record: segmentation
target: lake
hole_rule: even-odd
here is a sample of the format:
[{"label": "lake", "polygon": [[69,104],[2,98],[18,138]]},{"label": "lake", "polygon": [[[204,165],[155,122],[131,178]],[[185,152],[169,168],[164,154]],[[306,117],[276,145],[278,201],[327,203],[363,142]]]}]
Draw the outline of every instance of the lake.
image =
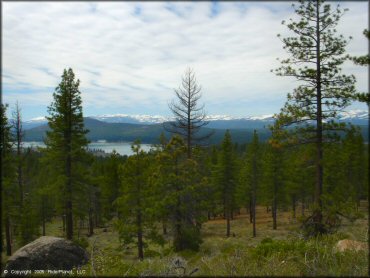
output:
[{"label": "lake", "polygon": [[[132,155],[133,153],[131,149],[131,142],[93,142],[88,145],[89,150],[101,150],[105,152],[106,153],[112,153],[114,149],[115,151],[121,155]],[[23,145],[24,149],[29,147],[33,148],[40,147],[45,147],[45,144],[42,142],[24,142]],[[149,151],[152,145],[148,144],[141,144],[142,149],[145,151]]]}]

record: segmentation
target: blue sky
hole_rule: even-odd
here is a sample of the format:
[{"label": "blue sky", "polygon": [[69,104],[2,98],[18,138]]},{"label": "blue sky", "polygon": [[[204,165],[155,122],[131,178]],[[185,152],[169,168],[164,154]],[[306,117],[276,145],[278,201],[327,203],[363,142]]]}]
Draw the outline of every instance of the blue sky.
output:
[{"label": "blue sky", "polygon": [[[182,75],[187,67],[192,67],[202,88],[203,95],[202,100],[208,114],[224,114],[234,116],[247,116],[277,113],[286,100],[286,94],[298,85],[294,79],[275,76],[270,70],[279,66],[276,58],[286,56],[282,43],[276,36],[279,32],[283,36],[292,35],[280,22],[295,16],[290,2],[104,2],[3,2],[3,66],[2,85],[3,101],[12,107],[18,99],[25,119],[47,115],[47,106],[51,103],[53,90],[58,84],[64,68],[71,67],[80,81],[85,115],[128,114],[171,115],[167,105],[175,95],[173,89],[179,86]],[[368,26],[368,2],[341,2],[341,7],[350,9],[343,17],[337,29],[340,34],[354,38],[347,47],[348,53],[355,55],[367,54],[367,42],[361,32]],[[343,67],[344,73],[356,74],[358,90],[366,91],[367,87],[367,69],[347,63]],[[355,103],[348,109],[366,109],[364,104]]]}]

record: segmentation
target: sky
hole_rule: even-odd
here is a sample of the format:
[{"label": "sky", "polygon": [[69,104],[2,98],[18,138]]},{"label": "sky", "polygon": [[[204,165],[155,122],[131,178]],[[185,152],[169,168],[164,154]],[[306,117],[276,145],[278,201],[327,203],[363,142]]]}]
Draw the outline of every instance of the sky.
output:
[{"label": "sky", "polygon": [[[64,69],[71,67],[80,81],[84,115],[123,114],[171,115],[168,104],[174,97],[174,90],[180,86],[182,76],[188,67],[192,68],[202,89],[201,103],[205,104],[206,113],[212,115],[249,116],[278,113],[286,100],[286,95],[297,86],[297,81],[288,77],[279,77],[269,71],[279,66],[278,58],[288,57],[277,34],[287,37],[293,34],[280,22],[296,16],[290,2],[77,2],[9,2],[2,2],[2,101],[10,105],[10,111],[18,100],[25,120],[47,115],[47,107],[52,101],[52,95],[61,78]],[[362,33],[368,26],[368,13],[369,3],[365,2],[340,2],[341,8],[348,8],[337,27],[338,33],[353,37],[346,49],[350,55],[365,55],[368,51],[368,42]],[[368,87],[367,68],[346,62],[343,67],[343,73],[355,75],[357,80],[356,89],[366,91]],[[365,104],[355,103],[348,109],[366,109]],[[336,2],[330,2],[333,7]]]}]

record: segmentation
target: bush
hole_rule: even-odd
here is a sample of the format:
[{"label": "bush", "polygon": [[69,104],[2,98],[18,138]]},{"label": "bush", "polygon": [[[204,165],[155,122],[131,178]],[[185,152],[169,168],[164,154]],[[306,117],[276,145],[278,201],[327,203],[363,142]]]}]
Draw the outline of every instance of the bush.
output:
[{"label": "bush", "polygon": [[252,250],[252,254],[257,257],[266,257],[274,255],[278,253],[285,255],[289,255],[293,253],[297,254],[297,253],[301,254],[306,252],[307,248],[307,246],[305,242],[301,240],[286,241],[280,240],[272,240],[271,238],[267,238],[263,240],[262,240],[260,244],[258,245],[253,249]]},{"label": "bush", "polygon": [[87,249],[87,248],[89,245],[89,243],[87,239],[83,237],[82,238],[74,239],[73,238],[73,243],[74,243],[79,246],[83,248],[83,249]]},{"label": "bush", "polygon": [[145,250],[144,255],[145,258],[154,257],[160,256],[162,255],[158,252],[154,250],[148,249],[149,250]]},{"label": "bush", "polygon": [[199,230],[195,227],[183,227],[181,237],[177,238],[175,238],[174,243],[175,250],[179,251],[184,250],[186,249],[195,251],[199,251],[199,248],[202,242],[201,236]]}]

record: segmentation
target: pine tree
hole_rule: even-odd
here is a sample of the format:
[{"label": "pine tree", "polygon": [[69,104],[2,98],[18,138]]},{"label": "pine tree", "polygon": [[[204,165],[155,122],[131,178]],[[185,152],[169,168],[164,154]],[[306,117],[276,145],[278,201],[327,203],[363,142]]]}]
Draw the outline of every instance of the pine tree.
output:
[{"label": "pine tree", "polygon": [[[8,257],[12,254],[11,233],[11,220],[12,216],[14,217],[16,201],[17,199],[17,191],[14,185],[15,174],[16,170],[14,160],[12,156],[12,151],[13,139],[11,135],[11,127],[6,116],[7,105],[0,104],[0,118],[1,138],[0,145],[1,157],[1,161],[0,165],[1,173],[2,196],[3,196],[1,204],[2,218],[3,222],[1,226],[5,228],[6,245],[6,253]],[[2,245],[3,240],[1,240]]]},{"label": "pine tree", "polygon": [[208,197],[208,204],[207,211],[208,209],[207,217],[209,221],[211,218],[211,214],[214,218],[219,212],[220,202],[222,193],[219,186],[218,181],[218,166],[219,154],[216,146],[214,145],[209,151],[207,158],[208,158],[207,163],[209,171],[209,177],[208,192],[206,193]]},{"label": "pine tree", "polygon": [[47,153],[51,163],[55,163],[55,167],[57,174],[56,181],[60,186],[65,210],[66,220],[66,235],[67,239],[72,239],[73,233],[73,203],[74,193],[79,189],[80,185],[79,181],[80,177],[80,173],[78,173],[78,164],[84,160],[88,141],[85,136],[88,131],[84,129],[81,94],[79,90],[80,81],[76,80],[72,69],[64,70],[61,82],[53,94],[54,100],[48,108],[49,115],[47,118],[49,126],[51,130],[47,132],[47,136],[45,140],[47,148]]},{"label": "pine tree", "polygon": [[154,228],[154,220],[156,219],[154,210],[153,187],[150,181],[150,176],[152,169],[152,164],[149,155],[144,152],[141,148],[140,143],[137,141],[133,143],[132,148],[134,154],[128,158],[121,170],[121,180],[122,184],[120,192],[120,196],[115,202],[120,214],[120,220],[117,224],[120,234],[121,239],[127,244],[131,243],[136,240],[138,251],[138,259],[144,259],[144,239],[159,239]]},{"label": "pine tree", "polygon": [[360,200],[364,198],[366,194],[366,182],[366,178],[365,174],[366,170],[365,166],[366,162],[365,157],[365,151],[364,144],[362,136],[358,127],[352,127],[346,134],[343,140],[343,149],[341,153],[344,157],[343,162],[343,166],[345,170],[345,175],[344,179],[347,185],[351,185],[353,201],[357,204],[357,208],[360,204]]},{"label": "pine tree", "polygon": [[252,200],[253,222],[253,237],[256,237],[256,208],[257,190],[260,177],[260,175],[259,170],[260,172],[259,160],[258,155],[259,157],[259,141],[258,136],[256,130],[254,130],[253,138],[252,142],[250,146],[249,156],[251,157],[251,167],[252,165],[251,178]]},{"label": "pine tree", "polygon": [[341,66],[347,58],[345,54],[345,48],[347,42],[342,35],[337,37],[335,28],[343,14],[339,7],[333,12],[329,4],[324,5],[322,0],[312,1],[301,1],[295,11],[299,18],[295,23],[292,18],[287,26],[296,36],[283,39],[284,47],[291,57],[281,61],[282,66],[274,71],[278,74],[276,75],[293,77],[304,83],[294,90],[293,94],[288,94],[288,99],[277,120],[284,125],[296,124],[296,139],[301,143],[312,143],[316,145],[316,166],[315,209],[312,216],[315,234],[325,232],[325,228],[322,223],[322,202],[321,197],[323,190],[323,145],[329,138],[333,131],[342,130],[344,126],[333,122],[338,112],[350,104],[355,92],[355,79],[353,75],[347,76],[341,73]]},{"label": "pine tree", "polygon": [[114,206],[112,206],[113,201],[119,197],[119,190],[121,182],[119,177],[120,175],[119,167],[124,163],[124,159],[114,150],[106,160],[104,164],[102,181],[101,186],[102,208],[104,217],[108,220],[110,220],[117,214]]},{"label": "pine tree", "polygon": [[19,201],[21,210],[22,210],[24,194],[23,181],[23,174],[22,176],[23,168],[23,149],[22,145],[23,145],[24,132],[22,124],[22,120],[21,109],[18,102],[17,102],[15,106],[14,110],[12,114],[13,118],[12,119],[12,125],[15,136],[17,164],[17,181],[19,189]]},{"label": "pine tree", "polygon": [[234,208],[235,199],[234,197],[235,193],[236,181],[236,169],[235,160],[232,141],[229,130],[225,132],[224,138],[222,142],[221,147],[219,162],[217,171],[217,179],[221,192],[225,218],[226,218],[226,236],[229,237],[230,235],[230,222],[233,208]]},{"label": "pine tree", "polygon": [[258,135],[256,130],[254,130],[252,142],[247,145],[247,149],[244,166],[241,169],[242,172],[240,178],[241,178],[238,193],[243,192],[246,196],[245,200],[249,200],[249,204],[250,220],[253,224],[253,237],[256,237],[256,210],[257,194],[262,178],[261,167],[262,169],[261,152],[261,144],[260,146]]},{"label": "pine tree", "polygon": [[279,130],[276,130],[276,127],[271,127],[272,135],[268,145],[267,151],[265,153],[265,177],[267,178],[267,182],[271,191],[271,201],[273,224],[273,229],[276,230],[277,228],[277,216],[278,196],[282,194],[282,190],[284,175],[284,158],[283,147],[279,140]]},{"label": "pine tree", "polygon": [[[38,223],[34,221],[31,221],[34,215],[32,215],[32,210],[30,206],[32,201],[32,197],[26,191],[24,187],[24,174],[23,172],[25,155],[23,147],[24,130],[23,129],[22,120],[21,109],[18,102],[16,102],[15,107],[12,113],[12,129],[14,136],[16,151],[16,156],[15,161],[17,170],[16,170],[18,190],[19,194],[17,201],[19,208],[19,212],[18,223],[17,223],[20,242],[23,245],[31,241],[35,233],[35,228]],[[23,203],[26,195],[29,203]]]},{"label": "pine tree", "polygon": [[175,89],[175,93],[178,100],[177,104],[174,100],[170,103],[169,107],[175,117],[175,121],[169,123],[164,125],[165,129],[170,132],[181,136],[185,140],[187,148],[187,157],[191,159],[193,146],[210,137],[213,133],[202,134],[201,129],[204,126],[208,124],[204,110],[204,105],[199,106],[199,101],[202,95],[201,92],[201,88],[196,79],[195,74],[192,69],[188,68],[182,78],[181,88]]},{"label": "pine tree", "polygon": [[[358,93],[355,95],[355,99],[361,102],[363,102],[367,104],[368,108],[368,114],[369,126],[370,124],[370,92],[361,92],[363,93]],[[365,55],[357,57],[350,57],[351,60],[356,64],[362,66],[369,66],[370,64],[370,54],[366,54],[368,55]],[[370,31],[366,29],[363,32],[363,34],[367,37],[368,41],[369,44],[370,40]]]},{"label": "pine tree", "polygon": [[170,219],[170,223],[172,227],[174,250],[179,251],[186,249],[198,250],[201,243],[200,232],[200,225],[204,219],[200,215],[203,208],[201,205],[201,199],[204,199],[202,188],[201,178],[199,174],[197,162],[195,160],[187,158],[187,148],[182,138],[178,136],[174,136],[165,147],[165,150],[157,155],[157,162],[156,180],[158,195],[163,197],[160,201],[160,211]]}]

